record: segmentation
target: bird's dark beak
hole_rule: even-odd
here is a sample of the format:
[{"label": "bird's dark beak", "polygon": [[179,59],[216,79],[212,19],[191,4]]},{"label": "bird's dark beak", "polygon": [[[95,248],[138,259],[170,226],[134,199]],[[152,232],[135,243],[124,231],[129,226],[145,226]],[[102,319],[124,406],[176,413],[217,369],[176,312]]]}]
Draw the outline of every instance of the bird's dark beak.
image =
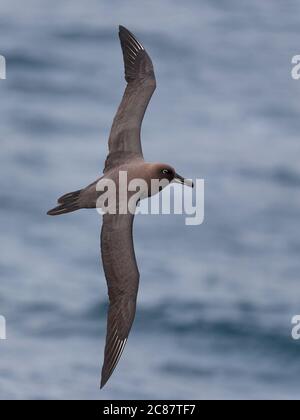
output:
[{"label": "bird's dark beak", "polygon": [[181,176],[180,175],[176,173],[174,178],[174,182],[176,182],[181,184],[186,185],[193,188],[194,186],[193,182],[189,179],[186,179]]}]

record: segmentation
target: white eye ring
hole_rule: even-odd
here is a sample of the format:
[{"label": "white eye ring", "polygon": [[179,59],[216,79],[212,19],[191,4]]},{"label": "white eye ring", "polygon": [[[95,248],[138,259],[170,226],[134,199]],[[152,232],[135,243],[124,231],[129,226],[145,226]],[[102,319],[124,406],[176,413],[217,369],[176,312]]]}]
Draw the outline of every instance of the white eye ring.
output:
[{"label": "white eye ring", "polygon": [[169,173],[169,170],[168,169],[164,169],[163,168],[162,173],[165,174]]}]

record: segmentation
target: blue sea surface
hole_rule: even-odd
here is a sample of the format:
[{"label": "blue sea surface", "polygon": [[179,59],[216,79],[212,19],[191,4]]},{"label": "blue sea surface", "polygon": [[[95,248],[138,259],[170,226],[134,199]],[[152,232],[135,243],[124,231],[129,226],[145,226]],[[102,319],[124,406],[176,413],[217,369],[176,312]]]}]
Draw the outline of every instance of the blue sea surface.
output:
[{"label": "blue sea surface", "polygon": [[[300,312],[300,193],[300,82],[291,78],[291,58],[300,52],[300,1],[285,0],[269,2],[259,0],[141,1],[2,0],[0,20],[0,53],[7,59],[7,80],[0,80],[0,223],[1,241],[0,264],[0,312],[7,320],[7,340],[0,341],[0,399],[300,399],[300,342],[291,338],[291,318]],[[134,231],[136,252],[141,278],[136,319],[120,363],[106,387],[100,391],[99,386],[106,331],[107,288],[101,264],[99,242],[101,219],[97,212],[85,210],[56,218],[45,216],[59,195],[86,186],[101,174],[107,151],[107,141],[112,120],[125,86],[121,51],[117,34],[117,24],[123,24],[136,34],[152,57],[156,71],[157,89],[148,108],[143,126],[143,147],[146,160],[168,162],[186,177],[205,179],[205,220],[201,226],[186,226],[184,215],[136,216]]]}]

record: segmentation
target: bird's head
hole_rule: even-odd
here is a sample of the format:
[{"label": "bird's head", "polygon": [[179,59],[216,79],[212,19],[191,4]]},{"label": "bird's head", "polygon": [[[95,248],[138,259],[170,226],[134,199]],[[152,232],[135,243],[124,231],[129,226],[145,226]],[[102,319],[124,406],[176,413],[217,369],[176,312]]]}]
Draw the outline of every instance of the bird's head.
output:
[{"label": "bird's head", "polygon": [[193,183],[190,179],[186,179],[178,174],[173,167],[167,164],[161,163],[157,163],[152,166],[152,174],[151,178],[153,179],[164,180],[168,181],[169,183],[173,182],[177,182],[188,186],[193,187]]}]

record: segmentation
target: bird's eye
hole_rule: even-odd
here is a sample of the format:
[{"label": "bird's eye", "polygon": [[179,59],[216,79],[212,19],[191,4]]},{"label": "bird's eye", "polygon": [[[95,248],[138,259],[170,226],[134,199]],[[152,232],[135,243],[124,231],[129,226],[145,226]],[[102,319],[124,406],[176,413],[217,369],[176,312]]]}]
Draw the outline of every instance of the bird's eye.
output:
[{"label": "bird's eye", "polygon": [[167,169],[163,169],[162,172],[164,174],[168,174],[169,172],[169,170]]}]

